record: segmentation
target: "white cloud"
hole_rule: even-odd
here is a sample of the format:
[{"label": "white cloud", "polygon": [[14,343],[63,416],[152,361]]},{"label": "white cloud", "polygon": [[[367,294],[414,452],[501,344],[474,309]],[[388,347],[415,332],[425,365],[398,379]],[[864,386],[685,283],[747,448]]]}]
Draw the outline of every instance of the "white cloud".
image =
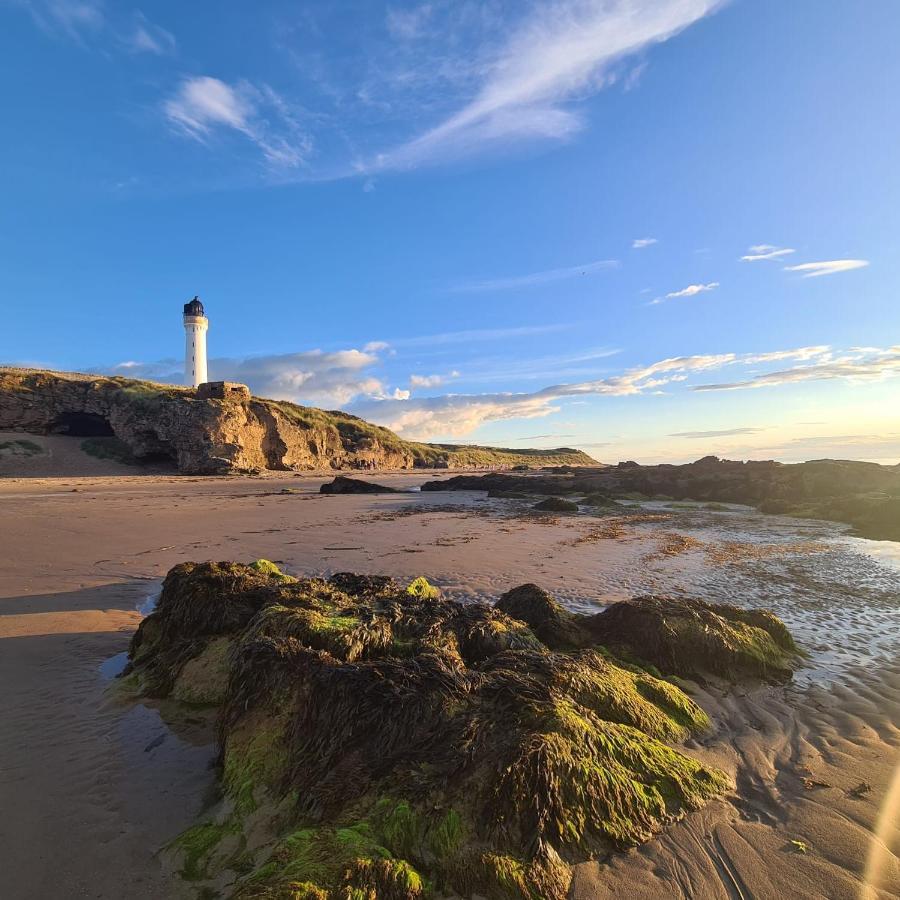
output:
[{"label": "white cloud", "polygon": [[279,167],[294,168],[302,164],[311,147],[310,140],[290,113],[284,100],[268,86],[257,88],[245,82],[233,86],[211,76],[198,76],[183,80],[174,95],[163,104],[163,110],[169,121],[190,137],[205,142],[216,129],[230,129],[243,135],[255,144],[270,164]]},{"label": "white cloud", "polygon": [[796,359],[802,361],[818,358],[822,359],[830,356],[831,348],[827,345],[817,345],[789,350],[772,351],[756,354],[745,355],[742,361],[747,364],[753,364],[777,361],[788,359]]},{"label": "white cloud", "polygon": [[421,36],[431,19],[434,12],[434,6],[430,3],[425,3],[411,9],[401,9],[393,7],[388,10],[386,17],[386,26],[389,33],[395,38],[405,41],[411,41]]},{"label": "white cloud", "polygon": [[678,437],[692,439],[705,439],[721,437],[727,437],[748,434],[759,433],[766,429],[755,427],[739,427],[737,428],[720,430],[698,431],[679,432],[670,434],[669,437]]},{"label": "white cloud", "polygon": [[829,261],[813,262],[785,267],[785,271],[802,273],[802,277],[807,278],[824,276],[866,267],[870,264],[867,260],[855,259],[842,259]]},{"label": "white cloud", "polygon": [[403,402],[379,401],[356,404],[353,408],[354,413],[386,426],[403,436],[414,439],[431,439],[439,437],[459,437],[469,434],[486,422],[513,419],[527,419],[543,417],[559,410],[550,399],[536,394],[447,395],[436,397],[412,399]]},{"label": "white cloud", "polygon": [[755,245],[750,247],[747,254],[741,257],[741,261],[751,262],[775,259],[797,252],[792,248],[781,248],[771,245],[764,244],[762,245]]},{"label": "white cloud", "polygon": [[167,30],[153,23],[138,9],[130,13],[110,7],[101,0],[10,0],[13,4],[25,8],[39,27],[48,34],[66,37],[84,46],[91,45],[99,48],[102,42],[104,52],[110,47],[135,53],[149,52],[158,56],[173,53],[176,47],[175,37]]},{"label": "white cloud", "polygon": [[[227,380],[247,384],[255,395],[328,408],[340,407],[359,397],[402,399],[409,398],[409,392],[404,390],[388,391],[380,379],[371,374],[370,369],[381,361],[375,353],[352,349],[330,352],[314,350],[286,354],[241,358],[214,358],[209,361],[209,372],[211,380]],[[125,362],[110,368],[94,369],[105,373],[175,383],[183,383],[182,361],[170,359],[154,363]]]},{"label": "white cloud", "polygon": [[642,238],[640,239],[635,239],[632,243],[632,249],[643,249],[658,243],[657,238]]},{"label": "white cloud", "polygon": [[861,351],[850,351],[843,355],[818,361],[810,365],[801,365],[786,369],[758,375],[748,379],[725,383],[700,385],[693,387],[693,391],[717,391],[769,387],[813,381],[838,379],[853,382],[875,381],[900,376],[900,344],[891,348],[883,349],[868,348]]},{"label": "white cloud", "polygon": [[81,44],[84,37],[99,33],[104,29],[106,21],[101,0],[13,0],[14,4],[23,7],[31,16],[36,25],[50,35],[63,35]]},{"label": "white cloud", "polygon": [[554,0],[537,7],[506,35],[494,52],[473,98],[463,107],[420,136],[379,157],[374,168],[406,168],[478,152],[498,144],[507,144],[531,138],[564,139],[582,129],[582,117],[571,108],[571,102],[601,89],[613,80],[610,69],[624,58],[671,37],[716,9],[720,0]]},{"label": "white cloud", "polygon": [[468,434],[487,422],[510,419],[545,417],[560,410],[559,401],[588,396],[628,396],[653,392],[665,385],[679,381],[689,373],[720,367],[738,360],[736,354],[719,354],[669,358],[649,365],[628,370],[622,374],[592,381],[553,385],[531,393],[451,394],[433,397],[414,398],[403,402],[393,402],[389,400],[359,402],[352,407],[355,413],[392,429],[406,437],[417,439],[454,438]]},{"label": "white cloud", "polygon": [[135,15],[134,27],[126,41],[127,45],[135,52],[147,52],[157,55],[164,55],[173,53],[176,47],[175,37],[167,30],[149,21],[145,15],[138,11]]},{"label": "white cloud", "polygon": [[[406,437],[420,439],[459,438],[489,422],[508,419],[545,417],[559,411],[561,402],[573,404],[588,396],[631,396],[660,394],[663,387],[680,385],[696,374],[731,366],[750,366],[766,360],[785,359],[807,360],[830,358],[831,350],[827,347],[802,347],[763,353],[728,353],[672,357],[601,379],[552,385],[536,391],[523,393],[448,394],[440,396],[416,398],[400,403],[388,401],[366,401],[355,404],[352,410],[357,414],[391,428]],[[879,351],[884,355],[893,351]]]},{"label": "white cloud", "polygon": [[482,280],[463,283],[453,288],[453,292],[487,292],[526,288],[538,285],[557,282],[591,274],[604,270],[615,268],[619,265],[618,260],[599,260],[581,265],[538,272],[523,275]]},{"label": "white cloud", "polygon": [[650,305],[657,305],[663,303],[669,299],[692,297],[702,293],[712,291],[716,289],[720,286],[718,282],[712,282],[707,284],[692,284],[683,289],[668,293],[663,297],[658,297],[651,302]]}]

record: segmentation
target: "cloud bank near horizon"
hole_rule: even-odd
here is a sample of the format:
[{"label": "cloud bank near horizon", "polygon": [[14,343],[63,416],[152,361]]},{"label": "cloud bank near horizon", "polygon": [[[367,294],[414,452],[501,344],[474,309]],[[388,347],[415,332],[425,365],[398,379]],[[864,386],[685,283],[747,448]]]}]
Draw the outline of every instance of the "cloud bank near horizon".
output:
[{"label": "cloud bank near horizon", "polygon": [[[403,380],[409,388],[396,387],[379,371],[390,348],[378,341],[365,350],[349,349],[327,352],[320,350],[239,359],[221,358],[210,360],[210,378],[245,382],[257,395],[328,408],[343,408],[413,439],[462,438],[490,423],[547,417],[560,411],[566,403],[592,398],[656,395],[682,390],[697,393],[773,387],[816,381],[839,380],[851,383],[873,382],[900,376],[900,345],[887,348],[852,348],[843,352],[821,345],[754,353],[729,353],[671,357],[596,379],[555,384],[528,392],[445,393],[428,396],[419,393],[440,387],[461,375],[456,369],[445,375],[408,374]],[[179,383],[182,375],[175,360],[148,364],[129,362],[93,371]],[[693,383],[698,377],[727,369],[745,370],[746,377],[726,381]],[[739,431],[687,431],[670,435],[685,438],[724,437]],[[780,362],[793,362],[791,366],[760,373],[753,369]]]}]

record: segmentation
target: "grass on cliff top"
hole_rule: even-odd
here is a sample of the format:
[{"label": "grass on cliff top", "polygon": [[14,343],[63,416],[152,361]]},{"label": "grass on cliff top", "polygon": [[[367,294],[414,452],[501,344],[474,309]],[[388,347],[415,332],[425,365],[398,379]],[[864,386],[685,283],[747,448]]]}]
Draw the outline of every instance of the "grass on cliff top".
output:
[{"label": "grass on cliff top", "polygon": [[352,450],[364,449],[377,443],[388,452],[411,455],[414,465],[422,467],[481,467],[527,465],[597,465],[595,461],[583,452],[567,448],[552,450],[541,450],[494,448],[472,445],[430,444],[404,440],[388,429],[341,411],[327,411],[317,408],[300,406],[286,401],[264,401],[279,410],[292,422],[303,428],[335,429],[345,447]]},{"label": "grass on cliff top", "polygon": [[[678,687],[634,666],[624,666],[599,647],[552,653],[525,623],[492,606],[435,598],[424,578],[414,592],[385,578],[340,573],[332,579],[286,580],[274,564],[262,560],[250,566],[231,563],[181,564],[168,574],[156,612],[142,622],[131,648],[133,670],[161,696],[190,693],[184,678],[228,674],[219,726],[228,821],[193,832],[179,844],[185,876],[204,880],[223,867],[239,871],[234,897],[385,898],[420,900],[435,893],[558,900],[566,896],[571,865],[647,839],[674,820],[727,788],[727,777],[670,745],[710,726],[705,712]],[[280,823],[268,841],[234,862],[235,835],[255,834],[262,820]]]}]

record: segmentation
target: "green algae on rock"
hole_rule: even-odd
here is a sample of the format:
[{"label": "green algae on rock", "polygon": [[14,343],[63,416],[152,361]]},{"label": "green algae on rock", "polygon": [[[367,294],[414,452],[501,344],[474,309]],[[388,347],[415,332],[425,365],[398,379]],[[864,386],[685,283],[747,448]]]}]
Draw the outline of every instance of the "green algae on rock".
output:
[{"label": "green algae on rock", "polygon": [[219,726],[221,782],[225,800],[215,821],[191,830],[173,843],[185,878],[210,881],[234,898],[423,898],[440,895],[562,899],[567,894],[572,865],[647,840],[670,823],[728,788],[727,777],[672,746],[710,727],[706,713],[679,688],[637,666],[623,664],[597,643],[593,617],[574,616],[532,584],[509,593],[497,606],[454,601],[410,590],[384,577],[341,573],[330,578],[286,581],[262,567],[227,563],[184,563],[168,573],[157,610],[143,622],[131,646],[131,673],[152,696],[188,696],[180,682],[227,649]]},{"label": "green algae on rock", "polygon": [[689,677],[709,673],[733,679],[750,676],[775,681],[790,678],[799,655],[799,651],[785,625],[770,611],[759,609],[747,610],[731,605],[706,603],[679,597],[645,596],[617,603],[591,619],[589,626],[596,640],[614,650],[623,650],[658,667],[663,673]]},{"label": "green algae on rock", "polygon": [[560,497],[550,497],[532,506],[532,508],[537,511],[560,512],[578,512],[578,504]]}]

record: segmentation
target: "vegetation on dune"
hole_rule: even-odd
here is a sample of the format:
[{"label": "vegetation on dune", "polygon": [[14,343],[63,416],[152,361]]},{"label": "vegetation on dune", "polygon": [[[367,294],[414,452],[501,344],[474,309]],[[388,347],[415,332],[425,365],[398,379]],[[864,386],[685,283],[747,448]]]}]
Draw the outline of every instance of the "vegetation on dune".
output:
[{"label": "vegetation on dune", "polygon": [[43,448],[35,442],[27,439],[13,439],[0,442],[0,455],[19,456],[31,457],[37,455],[42,455],[44,452]]},{"label": "vegetation on dune", "polygon": [[81,442],[82,451],[98,459],[111,460],[127,465],[136,465],[140,462],[135,458],[126,444],[114,437],[90,437]]},{"label": "vegetation on dune", "polygon": [[[575,616],[533,584],[511,591],[495,606],[442,599],[424,577],[404,587],[386,577],[340,573],[329,579],[287,579],[271,562],[182,564],[168,573],[157,609],[140,627],[131,646],[131,674],[148,694],[192,701],[219,686],[222,784],[227,801],[215,821],[195,827],[172,843],[184,878],[200,881],[218,878],[235,898],[395,898],[409,900],[450,893],[498,898],[564,898],[572,864],[647,840],[664,826],[727,788],[726,777],[672,746],[710,726],[705,712],[679,688],[644,666],[624,663],[596,641],[595,617]],[[791,637],[760,612],[721,619],[764,634],[787,651]],[[703,605],[698,626],[712,628],[711,609]],[[685,630],[676,637],[696,653],[696,638]],[[718,649],[737,656],[746,651],[735,643]]]},{"label": "vegetation on dune", "polygon": [[594,466],[598,463],[584,452],[571,448],[560,448],[547,450],[496,448],[472,445],[438,444],[421,444],[411,443],[417,464],[426,467],[440,466],[444,464],[449,468],[490,468],[500,466],[507,468],[525,469],[564,465],[583,466]]}]

